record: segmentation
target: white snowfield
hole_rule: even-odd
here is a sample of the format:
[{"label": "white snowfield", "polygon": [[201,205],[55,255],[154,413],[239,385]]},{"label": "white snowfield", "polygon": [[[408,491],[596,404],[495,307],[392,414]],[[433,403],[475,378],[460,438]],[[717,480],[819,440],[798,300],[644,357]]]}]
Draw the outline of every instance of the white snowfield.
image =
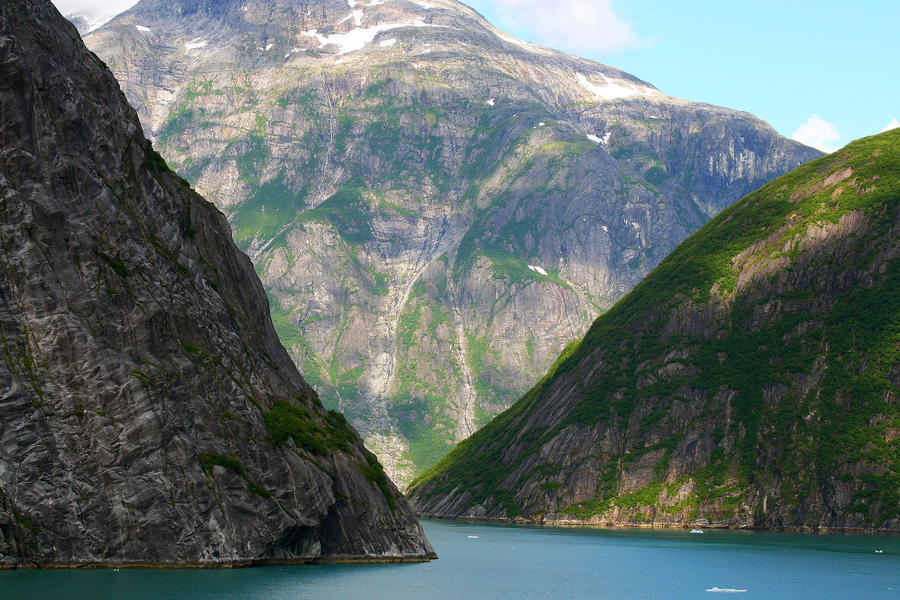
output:
[{"label": "white snowfield", "polygon": [[612,134],[608,131],[602,138],[596,135],[592,134],[587,134],[587,138],[591,141],[599,145],[604,145],[604,146],[608,144]]},{"label": "white snowfield", "polygon": [[208,42],[209,41],[198,38],[185,43],[186,50],[189,51],[207,46]]},{"label": "white snowfield", "polygon": [[338,24],[342,24],[348,20],[352,18],[356,26],[360,27],[362,22],[362,18],[364,13],[362,10],[353,10],[352,12],[338,22]]},{"label": "white snowfield", "polygon": [[145,26],[139,25],[135,25],[135,26],[138,31],[145,32],[151,32],[151,28]]},{"label": "white snowfield", "polygon": [[322,35],[315,29],[303,32],[306,36],[315,37],[319,42],[319,47],[323,48],[330,45],[336,45],[339,49],[336,55],[344,55],[361,49],[370,44],[379,33],[395,29],[409,27],[444,27],[444,26],[428,24],[418,19],[405,23],[387,23],[365,28],[358,27],[348,32],[328,35]]},{"label": "white snowfield", "polygon": [[612,79],[601,73],[595,74],[591,76],[598,76],[603,79],[603,84],[599,85],[590,81],[583,73],[577,73],[577,78],[580,85],[586,90],[592,93],[597,100],[612,100],[636,96],[649,96],[659,92],[652,88],[631,83],[624,80]]},{"label": "white snowfield", "polygon": [[533,271],[541,275],[545,276],[549,275],[548,274],[546,270],[539,266],[533,265],[528,265],[528,268]]},{"label": "white snowfield", "polygon": [[495,31],[495,35],[500,39],[518,46],[532,53],[544,55],[549,55],[553,53],[535,44],[518,39]]}]

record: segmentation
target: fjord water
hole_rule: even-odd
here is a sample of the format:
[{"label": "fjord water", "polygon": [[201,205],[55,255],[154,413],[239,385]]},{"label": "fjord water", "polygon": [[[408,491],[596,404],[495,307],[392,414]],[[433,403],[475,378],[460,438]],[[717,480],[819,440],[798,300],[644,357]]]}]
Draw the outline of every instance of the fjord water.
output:
[{"label": "fjord water", "polygon": [[[441,559],[427,564],[282,567],[230,570],[13,571],[0,573],[0,596],[6,599],[86,599],[269,600],[318,598],[374,600],[481,599],[564,599],[656,600],[731,597],[746,599],[900,599],[900,537],[878,536],[711,531],[695,536],[684,530],[597,530],[478,525],[460,522],[424,521],[424,527]],[[707,591],[714,589],[747,590],[739,593]]]}]

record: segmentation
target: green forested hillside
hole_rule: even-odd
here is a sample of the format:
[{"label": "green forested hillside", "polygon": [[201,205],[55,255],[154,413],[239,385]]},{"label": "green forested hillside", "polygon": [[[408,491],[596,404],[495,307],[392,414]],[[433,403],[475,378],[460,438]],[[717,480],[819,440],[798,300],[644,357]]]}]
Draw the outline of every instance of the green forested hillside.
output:
[{"label": "green forested hillside", "polygon": [[567,521],[686,524],[705,520],[727,526],[900,529],[900,281],[900,130],[860,140],[775,180],[728,209],[677,248],[647,279],[596,321],[582,341],[571,346],[546,377],[519,402],[457,448],[416,483],[411,495],[419,511],[432,514]]}]

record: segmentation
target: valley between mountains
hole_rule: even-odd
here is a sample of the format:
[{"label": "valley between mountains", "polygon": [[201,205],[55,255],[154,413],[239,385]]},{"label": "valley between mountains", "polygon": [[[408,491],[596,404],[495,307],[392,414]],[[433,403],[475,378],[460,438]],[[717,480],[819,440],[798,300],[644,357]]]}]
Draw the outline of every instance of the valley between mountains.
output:
[{"label": "valley between mountains", "polygon": [[821,154],[782,137],[764,122],[746,113],[672,97],[633,76],[612,67],[518,40],[499,30],[463,4],[454,1],[144,0],[84,39],[115,74],[155,146],[178,173],[226,214],[239,247],[250,255],[268,293],[274,325],[292,359],[329,408],[341,410],[383,462],[390,477],[402,487],[512,403],[547,371],[564,347],[656,267],[684,239],[745,194]]}]

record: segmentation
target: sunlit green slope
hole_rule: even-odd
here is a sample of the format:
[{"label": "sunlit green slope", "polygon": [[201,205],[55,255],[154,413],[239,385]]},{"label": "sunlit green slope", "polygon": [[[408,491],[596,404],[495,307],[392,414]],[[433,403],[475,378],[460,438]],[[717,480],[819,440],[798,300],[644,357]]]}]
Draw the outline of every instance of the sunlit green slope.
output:
[{"label": "sunlit green slope", "polygon": [[900,129],[861,140],[777,179],[725,211],[681,245],[646,279],[594,324],[584,339],[571,347],[536,387],[419,479],[410,494],[420,512],[442,515],[632,523],[687,524],[706,521],[731,526],[900,529],[900,258]]}]

